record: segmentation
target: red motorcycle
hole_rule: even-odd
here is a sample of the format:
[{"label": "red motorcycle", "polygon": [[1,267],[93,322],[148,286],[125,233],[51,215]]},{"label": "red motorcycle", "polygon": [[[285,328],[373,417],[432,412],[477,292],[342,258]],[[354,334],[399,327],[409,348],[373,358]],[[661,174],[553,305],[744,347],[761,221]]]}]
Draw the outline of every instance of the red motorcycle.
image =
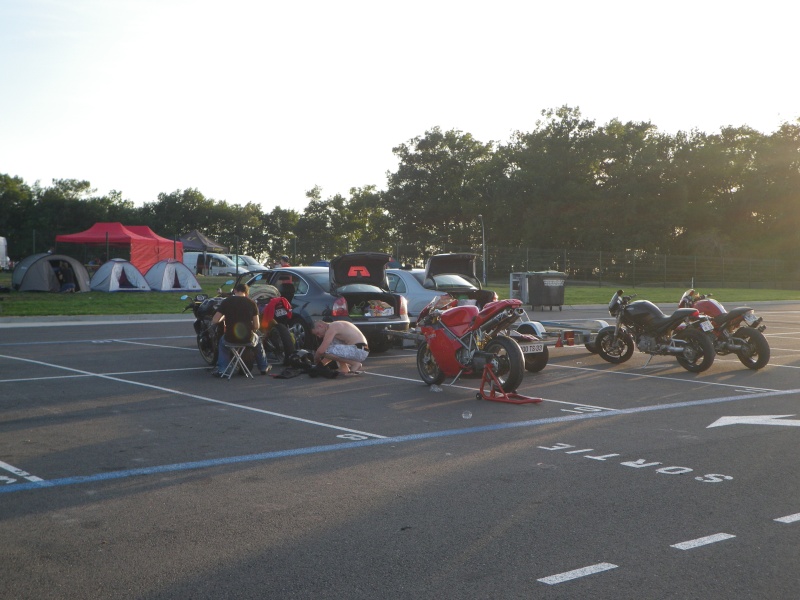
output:
[{"label": "red motorcycle", "polygon": [[520,299],[511,299],[489,302],[480,310],[474,305],[459,306],[456,300],[448,295],[435,297],[421,312],[417,322],[425,339],[417,352],[417,365],[422,381],[428,385],[442,384],[446,377],[454,377],[452,384],[463,374],[480,374],[489,366],[493,374],[492,379],[507,393],[513,393],[522,382],[525,369],[525,358],[519,344],[503,332],[524,314]]},{"label": "red motorcycle", "polygon": [[739,307],[728,312],[720,302],[711,298],[712,294],[698,294],[693,288],[685,292],[681,298],[679,307],[690,307],[711,318],[714,328],[711,334],[717,355],[736,354],[741,362],[750,369],[757,370],[766,366],[770,358],[770,347],[762,332],[767,328],[751,307]]}]

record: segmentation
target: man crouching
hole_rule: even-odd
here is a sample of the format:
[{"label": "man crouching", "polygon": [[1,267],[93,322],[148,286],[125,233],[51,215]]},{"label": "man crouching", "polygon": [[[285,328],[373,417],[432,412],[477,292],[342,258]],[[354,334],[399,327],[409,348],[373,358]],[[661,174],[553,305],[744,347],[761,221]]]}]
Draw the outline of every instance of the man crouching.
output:
[{"label": "man crouching", "polygon": [[347,321],[337,321],[331,322],[317,321],[311,332],[322,340],[315,354],[315,363],[326,364],[332,360],[338,362],[338,370],[341,375],[355,375],[360,373],[364,362],[369,352],[365,336],[355,325]]}]

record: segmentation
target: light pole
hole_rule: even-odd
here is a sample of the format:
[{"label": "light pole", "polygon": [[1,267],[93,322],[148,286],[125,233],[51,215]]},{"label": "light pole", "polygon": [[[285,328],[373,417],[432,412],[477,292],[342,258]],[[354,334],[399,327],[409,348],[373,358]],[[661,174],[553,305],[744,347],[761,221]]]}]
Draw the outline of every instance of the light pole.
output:
[{"label": "light pole", "polygon": [[481,222],[482,238],[482,253],[483,275],[483,285],[485,286],[487,281],[486,260],[485,232],[484,221],[481,213],[477,215]]}]

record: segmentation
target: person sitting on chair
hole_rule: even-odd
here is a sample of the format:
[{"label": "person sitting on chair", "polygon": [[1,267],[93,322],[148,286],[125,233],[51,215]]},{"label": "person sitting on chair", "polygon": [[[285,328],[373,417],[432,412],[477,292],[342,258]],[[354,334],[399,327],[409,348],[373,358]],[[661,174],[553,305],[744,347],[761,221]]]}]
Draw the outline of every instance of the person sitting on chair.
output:
[{"label": "person sitting on chair", "polygon": [[335,321],[331,322],[317,321],[314,325],[311,333],[323,339],[315,353],[315,363],[326,364],[331,361],[337,361],[340,375],[353,375],[360,374],[363,364],[369,353],[365,336],[354,324],[348,321]]},{"label": "person sitting on chair", "polygon": [[[245,284],[241,283],[234,286],[233,295],[223,300],[213,318],[211,325],[213,327],[222,320],[225,326],[225,334],[219,339],[217,368],[211,374],[216,377],[220,377],[232,359],[231,351],[224,343],[247,344],[253,342],[260,325],[258,308],[255,302],[248,297],[249,287]],[[262,375],[266,375],[268,371],[266,353],[260,341],[254,345],[258,366]]]}]

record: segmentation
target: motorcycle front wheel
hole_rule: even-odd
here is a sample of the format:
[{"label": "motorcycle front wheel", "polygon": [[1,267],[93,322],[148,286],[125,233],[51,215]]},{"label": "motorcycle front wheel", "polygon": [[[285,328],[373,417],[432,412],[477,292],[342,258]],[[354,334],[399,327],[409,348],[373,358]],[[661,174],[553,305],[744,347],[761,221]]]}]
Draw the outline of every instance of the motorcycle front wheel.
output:
[{"label": "motorcycle front wheel", "polygon": [[423,382],[428,385],[439,385],[444,381],[445,375],[440,369],[433,356],[427,343],[423,343],[419,348],[417,354],[417,365],[418,371]]},{"label": "motorcycle front wheel", "polygon": [[734,337],[744,341],[746,347],[736,353],[742,364],[753,370],[758,370],[766,366],[770,359],[770,348],[766,339],[762,332],[750,327],[743,327],[734,332]]},{"label": "motorcycle front wheel", "polygon": [[715,351],[710,336],[696,329],[686,329],[675,337],[686,341],[683,354],[676,355],[676,359],[681,366],[688,371],[694,373],[700,373],[710,368],[714,361],[715,357]]},{"label": "motorcycle front wheel", "polygon": [[620,330],[619,336],[615,336],[615,328],[612,326],[599,331],[594,343],[594,347],[597,353],[604,360],[613,364],[619,364],[628,361],[634,352],[634,341],[630,333],[623,329]]},{"label": "motorcycle front wheel", "polygon": [[494,373],[505,393],[515,392],[522,382],[525,370],[525,358],[519,345],[513,339],[500,335],[490,340],[485,346],[484,351],[495,355],[494,361],[495,365]]}]

